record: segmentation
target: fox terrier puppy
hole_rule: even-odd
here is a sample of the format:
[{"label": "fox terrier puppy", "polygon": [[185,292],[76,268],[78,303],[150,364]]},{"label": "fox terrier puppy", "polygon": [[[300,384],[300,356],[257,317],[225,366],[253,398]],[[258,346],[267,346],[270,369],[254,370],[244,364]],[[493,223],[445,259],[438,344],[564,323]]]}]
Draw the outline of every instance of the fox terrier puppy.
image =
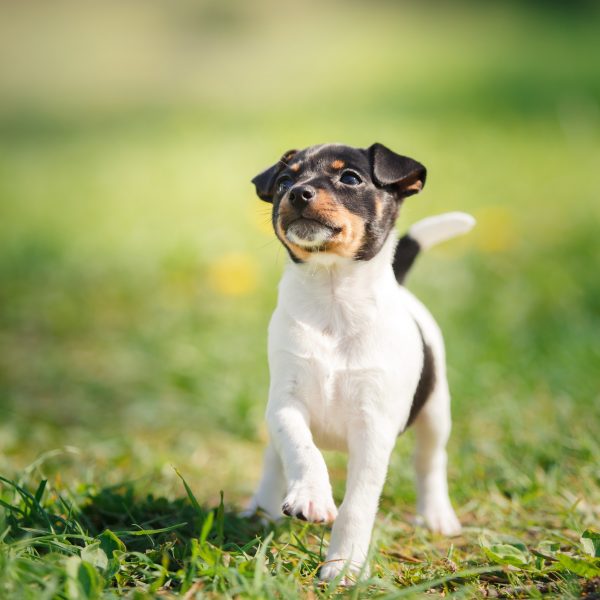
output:
[{"label": "fox terrier puppy", "polygon": [[[392,449],[398,436],[412,424],[416,433],[415,461],[420,519],[433,531],[452,536],[461,530],[448,495],[445,448],[451,428],[450,403],[442,333],[427,309],[401,284],[420,251],[470,230],[476,221],[465,213],[447,213],[419,221],[399,241],[394,228],[402,200],[423,190],[427,171],[422,164],[376,143],[364,150],[332,143],[291,151],[253,179],[259,198],[272,204],[272,221],[275,233],[290,256],[280,284],[278,303],[269,325],[268,350],[271,381],[266,416],[270,438],[264,460],[264,472],[248,512],[260,510],[273,520],[286,515],[313,522],[334,522],[327,558],[319,573],[322,580],[332,580],[343,571],[351,577],[369,572],[365,560]],[[319,448],[348,451],[346,494],[338,510],[334,501],[327,468]]]}]

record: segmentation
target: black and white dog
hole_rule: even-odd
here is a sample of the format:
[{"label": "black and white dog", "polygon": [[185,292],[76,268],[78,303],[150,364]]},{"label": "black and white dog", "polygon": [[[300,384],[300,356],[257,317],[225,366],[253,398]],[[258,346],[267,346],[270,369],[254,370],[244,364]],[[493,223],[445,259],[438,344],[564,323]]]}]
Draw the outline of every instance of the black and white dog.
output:
[{"label": "black and white dog", "polygon": [[[442,334],[428,310],[401,284],[419,251],[471,229],[475,220],[465,213],[448,213],[417,222],[399,242],[393,228],[403,199],[422,190],[426,176],[426,167],[377,143],[363,150],[333,143],[286,153],[278,162],[253,179],[259,198],[273,204],[272,221],[276,234],[291,257],[280,282],[278,303],[269,327],[270,392],[266,416],[271,440],[265,455],[264,474],[248,510],[261,510],[273,519],[287,515],[314,522],[334,522],[327,560],[319,574],[324,581],[335,578],[344,568],[349,575],[369,572],[364,564],[391,452],[399,434],[412,424],[416,431],[416,465],[419,515],[431,530],[449,535],[457,534],[461,528],[448,497],[445,448],[451,427],[450,404]],[[338,512],[333,499],[327,468],[319,448],[346,450],[349,454],[346,494]]]}]

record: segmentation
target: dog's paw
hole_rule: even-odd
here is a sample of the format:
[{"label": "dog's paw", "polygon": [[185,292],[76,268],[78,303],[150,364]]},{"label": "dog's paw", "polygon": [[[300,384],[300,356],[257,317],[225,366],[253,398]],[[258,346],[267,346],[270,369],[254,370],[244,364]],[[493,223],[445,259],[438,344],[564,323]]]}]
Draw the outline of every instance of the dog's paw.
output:
[{"label": "dog's paw", "polygon": [[369,568],[365,565],[360,565],[356,563],[349,563],[345,559],[328,559],[319,570],[319,579],[323,582],[329,582],[341,576],[338,585],[345,587],[349,587],[353,585],[358,581],[359,577],[363,579],[369,577]]},{"label": "dog's paw", "polygon": [[282,505],[283,514],[303,520],[313,522],[333,522],[337,516],[337,509],[334,502],[329,484],[319,484],[312,482],[299,482],[291,486],[285,499]]},{"label": "dog's paw", "polygon": [[439,503],[441,504],[428,507],[421,512],[417,518],[417,524],[425,526],[435,533],[439,533],[446,536],[455,536],[461,534],[461,525],[452,507],[449,503]]}]

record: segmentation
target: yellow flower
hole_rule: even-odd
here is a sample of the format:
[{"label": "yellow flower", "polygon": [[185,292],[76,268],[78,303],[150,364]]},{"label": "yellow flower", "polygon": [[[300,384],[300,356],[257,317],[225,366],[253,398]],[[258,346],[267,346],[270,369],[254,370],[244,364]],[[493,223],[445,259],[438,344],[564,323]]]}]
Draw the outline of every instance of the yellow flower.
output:
[{"label": "yellow flower", "polygon": [[246,295],[252,292],[256,289],[258,281],[258,267],[255,261],[251,256],[240,253],[229,253],[216,260],[209,270],[209,282],[212,288],[220,294],[227,296],[239,296]]},{"label": "yellow flower", "polygon": [[502,252],[513,247],[517,239],[517,226],[513,212],[506,207],[500,206],[490,206],[477,211],[475,215],[477,222],[474,232],[477,245],[481,250],[490,253]]}]

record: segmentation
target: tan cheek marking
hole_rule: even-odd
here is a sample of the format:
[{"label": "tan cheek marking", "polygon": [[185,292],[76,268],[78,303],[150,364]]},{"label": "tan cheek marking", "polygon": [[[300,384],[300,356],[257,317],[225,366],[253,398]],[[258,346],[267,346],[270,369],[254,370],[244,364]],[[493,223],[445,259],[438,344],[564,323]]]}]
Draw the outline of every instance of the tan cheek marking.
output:
[{"label": "tan cheek marking", "polygon": [[289,166],[290,171],[297,172],[300,170],[300,163],[295,163]]},{"label": "tan cheek marking", "polygon": [[338,238],[332,241],[328,250],[344,257],[353,258],[361,247],[363,243],[365,228],[364,220],[360,216],[356,215],[345,209],[341,208],[339,211],[342,218],[342,225],[343,229]]},{"label": "tan cheek marking", "polygon": [[317,214],[322,213],[327,216],[331,215],[336,213],[339,208],[337,204],[329,193],[323,190],[319,190],[317,193],[317,196],[315,200],[312,204],[312,208]]},{"label": "tan cheek marking", "polygon": [[337,159],[339,160],[335,160],[331,163],[331,167],[334,169],[339,169],[343,168],[345,164],[344,161]]},{"label": "tan cheek marking", "polygon": [[326,243],[323,250],[337,254],[341,256],[350,258],[354,257],[362,245],[364,236],[365,226],[364,220],[359,216],[349,211],[334,200],[327,192],[320,190],[313,205],[316,214],[322,214],[328,221],[337,226],[342,228],[342,231],[336,235],[334,239]]},{"label": "tan cheek marking", "polygon": [[279,216],[276,223],[276,231],[277,235],[282,243],[291,250],[291,251],[299,260],[307,261],[310,256],[310,253],[304,249],[291,242],[286,238],[283,230],[281,225],[281,221]]}]

